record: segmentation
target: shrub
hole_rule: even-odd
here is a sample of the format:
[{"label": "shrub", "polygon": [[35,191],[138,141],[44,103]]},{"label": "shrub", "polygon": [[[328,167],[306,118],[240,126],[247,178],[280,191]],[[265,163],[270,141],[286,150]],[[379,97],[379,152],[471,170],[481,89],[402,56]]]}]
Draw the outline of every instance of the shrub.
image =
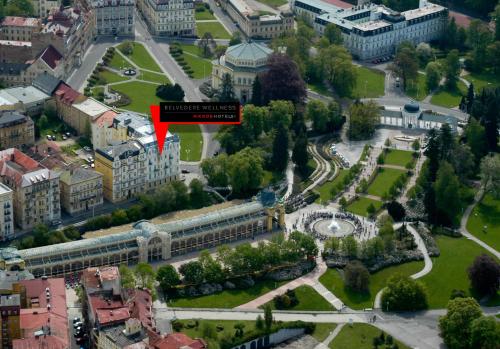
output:
[{"label": "shrub", "polygon": [[468,274],[471,285],[480,295],[494,295],[498,291],[500,283],[500,264],[490,256],[485,254],[476,257],[474,261],[468,270]]},{"label": "shrub", "polygon": [[173,320],[171,324],[173,329],[175,330],[173,331],[180,332],[184,327],[183,323],[177,320]]},{"label": "shrub", "polygon": [[381,303],[384,310],[399,311],[412,311],[426,309],[428,305],[427,302],[427,294],[424,286],[418,281],[412,279],[411,277],[399,275],[394,275],[389,279],[387,288],[383,291]]},{"label": "shrub", "polygon": [[345,274],[345,285],[350,289],[357,292],[367,292],[369,288],[370,277],[369,273],[367,269],[361,262],[357,261],[352,261],[347,264],[344,270]]}]

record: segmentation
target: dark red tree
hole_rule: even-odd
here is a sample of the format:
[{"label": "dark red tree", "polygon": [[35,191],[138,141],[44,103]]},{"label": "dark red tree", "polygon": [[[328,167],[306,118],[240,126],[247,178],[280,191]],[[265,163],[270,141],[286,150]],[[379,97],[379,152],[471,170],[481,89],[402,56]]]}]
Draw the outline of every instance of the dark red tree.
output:
[{"label": "dark red tree", "polygon": [[496,262],[493,258],[485,254],[483,254],[475,258],[473,264],[469,267],[468,272],[469,278],[472,286],[476,291],[482,295],[494,294],[498,291],[500,284],[500,264]]}]

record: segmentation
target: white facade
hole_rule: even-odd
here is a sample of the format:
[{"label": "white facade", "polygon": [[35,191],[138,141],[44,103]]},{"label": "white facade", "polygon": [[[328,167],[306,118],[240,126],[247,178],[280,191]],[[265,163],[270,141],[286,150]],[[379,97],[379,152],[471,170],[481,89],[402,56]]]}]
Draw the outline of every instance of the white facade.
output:
[{"label": "white facade", "polygon": [[409,103],[402,107],[384,107],[380,113],[380,124],[382,125],[402,128],[423,130],[438,129],[444,124],[448,124],[453,132],[458,132],[458,121],[456,117],[436,113],[430,110],[421,110],[417,103]]},{"label": "white facade", "polygon": [[7,240],[13,237],[14,233],[14,228],[13,205],[13,191],[8,187],[0,182],[0,240],[3,241]]},{"label": "white facade", "polygon": [[171,36],[192,36],[196,35],[195,27],[194,4],[194,0],[137,0],[137,7],[144,18],[152,35]]},{"label": "white facade", "polygon": [[51,9],[60,7],[61,1],[59,0],[33,0],[30,2],[32,2],[35,12],[37,16],[42,18],[46,16],[50,11]]},{"label": "white facade", "polygon": [[357,58],[363,60],[393,54],[398,45],[404,41],[410,41],[416,45],[420,43],[439,39],[443,33],[447,23],[448,11],[445,7],[430,3],[425,0],[420,1],[419,8],[402,12],[397,12],[380,5],[370,4],[355,6],[349,9],[342,9],[319,0],[291,0],[291,7],[296,14],[306,19],[312,25],[319,34],[323,34],[325,28],[329,23],[334,24],[341,30],[345,47]]},{"label": "white facade", "polygon": [[134,16],[135,0],[96,0],[92,2],[92,7],[94,8],[96,19],[96,29],[98,35],[132,35],[134,32]]}]

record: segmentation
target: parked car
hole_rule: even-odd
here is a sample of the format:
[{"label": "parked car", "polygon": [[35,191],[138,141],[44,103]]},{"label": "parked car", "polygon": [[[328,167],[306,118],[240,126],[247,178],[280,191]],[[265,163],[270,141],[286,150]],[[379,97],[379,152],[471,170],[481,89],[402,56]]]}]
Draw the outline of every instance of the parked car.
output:
[{"label": "parked car", "polygon": [[87,146],[84,146],[83,148],[86,152],[90,152],[91,150],[91,148]]},{"label": "parked car", "polygon": [[54,219],[56,220],[52,220],[51,225],[55,227],[60,226],[62,223],[62,221],[58,219]]},{"label": "parked car", "polygon": [[62,138],[63,140],[67,140],[67,136],[66,135],[62,135]]},{"label": "parked car", "polygon": [[190,173],[190,171],[186,169],[182,169],[181,172],[181,173],[186,174]]},{"label": "parked car", "polygon": [[47,140],[52,140],[52,136],[50,135],[48,135],[46,136]]}]

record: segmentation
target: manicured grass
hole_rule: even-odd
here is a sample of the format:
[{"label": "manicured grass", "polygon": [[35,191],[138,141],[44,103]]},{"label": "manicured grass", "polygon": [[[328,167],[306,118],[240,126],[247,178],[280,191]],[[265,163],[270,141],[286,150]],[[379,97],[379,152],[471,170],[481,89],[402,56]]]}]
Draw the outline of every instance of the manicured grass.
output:
[{"label": "manicured grass", "polygon": [[315,92],[326,96],[330,96],[331,94],[331,93],[325,85],[324,83],[320,82],[311,82],[307,84],[307,88],[308,88]]},{"label": "manicured grass", "polygon": [[388,267],[370,275],[369,293],[362,293],[351,291],[344,286],[344,282],[340,272],[336,269],[329,269],[319,278],[320,282],[340,299],[350,308],[357,309],[371,308],[373,307],[376,294],[387,285],[387,280],[393,275],[397,274],[408,275],[412,275],[424,268],[424,262],[420,261],[415,261],[399,265]]},{"label": "manicured grass", "polygon": [[195,20],[214,20],[216,19],[213,14],[209,12],[209,10],[205,8],[203,7],[205,6],[200,6],[204,8],[204,9],[204,11],[195,11]]},{"label": "manicured grass", "polygon": [[197,22],[196,25],[196,32],[197,36],[201,38],[206,32],[207,32],[211,33],[214,39],[230,39],[230,35],[222,25],[221,23],[217,22]]},{"label": "manicured grass", "polygon": [[108,70],[104,70],[98,74],[103,77],[106,81],[109,85],[109,83],[113,83],[125,81],[129,80],[129,78],[122,76]]},{"label": "manicured grass", "polygon": [[417,79],[414,83],[412,82],[409,83],[406,89],[406,94],[413,99],[421,101],[422,100],[429,94],[426,83],[426,75],[424,74],[417,74]]},{"label": "manicured grass", "polygon": [[[470,289],[470,283],[467,274],[467,270],[477,256],[483,253],[488,253],[484,249],[475,243],[465,238],[455,238],[444,236],[438,236],[436,240],[441,253],[439,257],[433,258],[433,266],[432,271],[421,279],[427,288],[429,308],[445,308],[454,289],[459,290],[463,290],[468,295],[474,295],[474,291]],[[496,305],[500,304],[500,297],[496,297],[497,300]]]},{"label": "manicured grass", "polygon": [[389,168],[381,168],[373,181],[369,186],[367,190],[368,194],[376,196],[383,197],[384,195],[398,178],[406,171]]},{"label": "manicured grass", "polygon": [[197,79],[201,79],[211,75],[212,69],[212,64],[210,61],[191,55],[187,54],[183,54],[183,56],[185,60],[191,68],[193,71],[193,78]]},{"label": "manicured grass", "polygon": [[96,86],[91,89],[92,95],[95,99],[97,97],[100,92],[104,92],[104,87],[102,86]]},{"label": "manicured grass", "polygon": [[109,64],[109,66],[118,70],[121,70],[126,67],[131,67],[131,64],[123,58],[121,54],[116,49],[114,55]]},{"label": "manicured grass", "polygon": [[386,154],[385,159],[385,164],[395,165],[404,167],[408,164],[412,162],[414,159],[412,153],[413,152],[394,149],[390,149],[390,151]]},{"label": "manicured grass", "polygon": [[458,84],[458,88],[454,91],[449,91],[442,88],[435,94],[432,97],[430,102],[436,105],[449,108],[457,107],[460,103],[462,96],[466,94],[467,89],[463,82],[459,81]]},{"label": "manicured grass", "polygon": [[259,0],[258,2],[262,3],[274,8],[277,8],[287,3],[287,1],[285,0]]},{"label": "manicured grass", "polygon": [[154,82],[162,84],[171,84],[171,83],[168,78],[164,75],[141,70],[140,70],[137,77],[138,79],[143,80]]},{"label": "manicured grass", "polygon": [[321,342],[325,340],[331,332],[335,331],[334,330],[337,326],[337,324],[329,323],[316,323],[315,329],[311,335],[319,342]]},{"label": "manicured grass", "polygon": [[[203,140],[200,127],[199,125],[169,125],[169,132],[174,133],[179,135],[181,142],[180,144],[181,148],[180,153],[180,157],[182,161],[197,161],[201,160],[201,156],[203,143],[202,144]],[[184,149],[189,149],[189,152],[188,152]]]},{"label": "manicured grass", "polygon": [[[355,323],[351,325],[346,324],[330,344],[329,347],[333,349],[373,349],[373,338],[380,336],[381,330],[372,325],[360,323]],[[394,338],[394,343],[397,344],[399,349],[410,349],[410,348]],[[385,338],[388,334],[384,332]],[[380,346],[380,348],[385,347],[386,346]]]},{"label": "manicured grass", "polygon": [[178,307],[201,308],[233,308],[253,300],[285,283],[286,282],[277,282],[266,280],[264,281],[257,281],[253,287],[243,290],[225,290],[219,293],[204,296],[174,299],[168,303],[169,306]]},{"label": "manicured grass", "polygon": [[324,203],[328,202],[331,198],[331,192],[332,188],[336,188],[339,183],[343,183],[344,178],[346,177],[349,172],[349,171],[345,169],[341,169],[338,174],[332,181],[328,181],[323,184],[320,186],[315,188],[315,192],[316,190],[320,195],[320,197],[315,201],[319,203],[320,201]]},{"label": "manicured grass", "polygon": [[187,328],[188,323],[195,323],[196,320],[177,320],[184,324],[184,328],[180,331],[192,338],[199,338],[208,339],[203,337],[203,329],[206,324],[210,324],[215,327],[222,326],[224,330],[217,332],[217,339],[215,340],[220,340],[226,336],[232,337],[235,335],[235,331],[234,327],[237,323],[241,323],[245,325],[244,332],[246,333],[255,330],[255,321],[249,321],[227,320],[198,320],[198,327]]},{"label": "manicured grass", "polygon": [[[487,194],[480,203],[475,206],[471,214],[467,223],[467,230],[478,238],[497,250],[500,250],[500,200],[495,200],[493,196],[489,194]],[[485,225],[487,229],[484,229]]]},{"label": "manicured grass", "polygon": [[379,97],[384,95],[384,88],[385,76],[383,72],[382,72],[364,67],[357,67],[357,82],[356,87],[353,93],[353,97],[360,98],[374,98]]},{"label": "manicured grass", "polygon": [[120,84],[110,86],[112,89],[125,94],[131,99],[131,103],[121,108],[141,113],[149,114],[149,105],[158,105],[162,100],[156,96],[156,89],[158,85],[144,82],[135,81],[131,81]]},{"label": "manicured grass", "polygon": [[377,211],[380,209],[383,203],[382,202],[377,200],[373,200],[369,198],[361,197],[360,197],[354,201],[349,205],[347,206],[346,210],[358,215],[364,216],[368,216],[367,209],[371,203],[374,205]]},{"label": "manicured grass", "polygon": [[[132,60],[138,67],[158,72],[162,73],[162,71],[153,58],[142,44],[133,41],[133,52],[128,58]],[[117,46],[119,47],[124,44]]]},{"label": "manicured grass", "polygon": [[474,90],[476,93],[480,92],[483,88],[487,86],[496,87],[500,86],[500,77],[496,76],[491,72],[485,72],[481,73],[471,73],[463,77],[474,85]]},{"label": "manicured grass", "polygon": [[[307,285],[303,285],[295,289],[295,293],[299,302],[296,306],[286,309],[286,310],[309,311],[331,311],[335,308],[324,298],[318,293],[312,287]],[[265,303],[270,305],[272,309],[276,309],[273,300],[269,301],[271,302]]]}]

